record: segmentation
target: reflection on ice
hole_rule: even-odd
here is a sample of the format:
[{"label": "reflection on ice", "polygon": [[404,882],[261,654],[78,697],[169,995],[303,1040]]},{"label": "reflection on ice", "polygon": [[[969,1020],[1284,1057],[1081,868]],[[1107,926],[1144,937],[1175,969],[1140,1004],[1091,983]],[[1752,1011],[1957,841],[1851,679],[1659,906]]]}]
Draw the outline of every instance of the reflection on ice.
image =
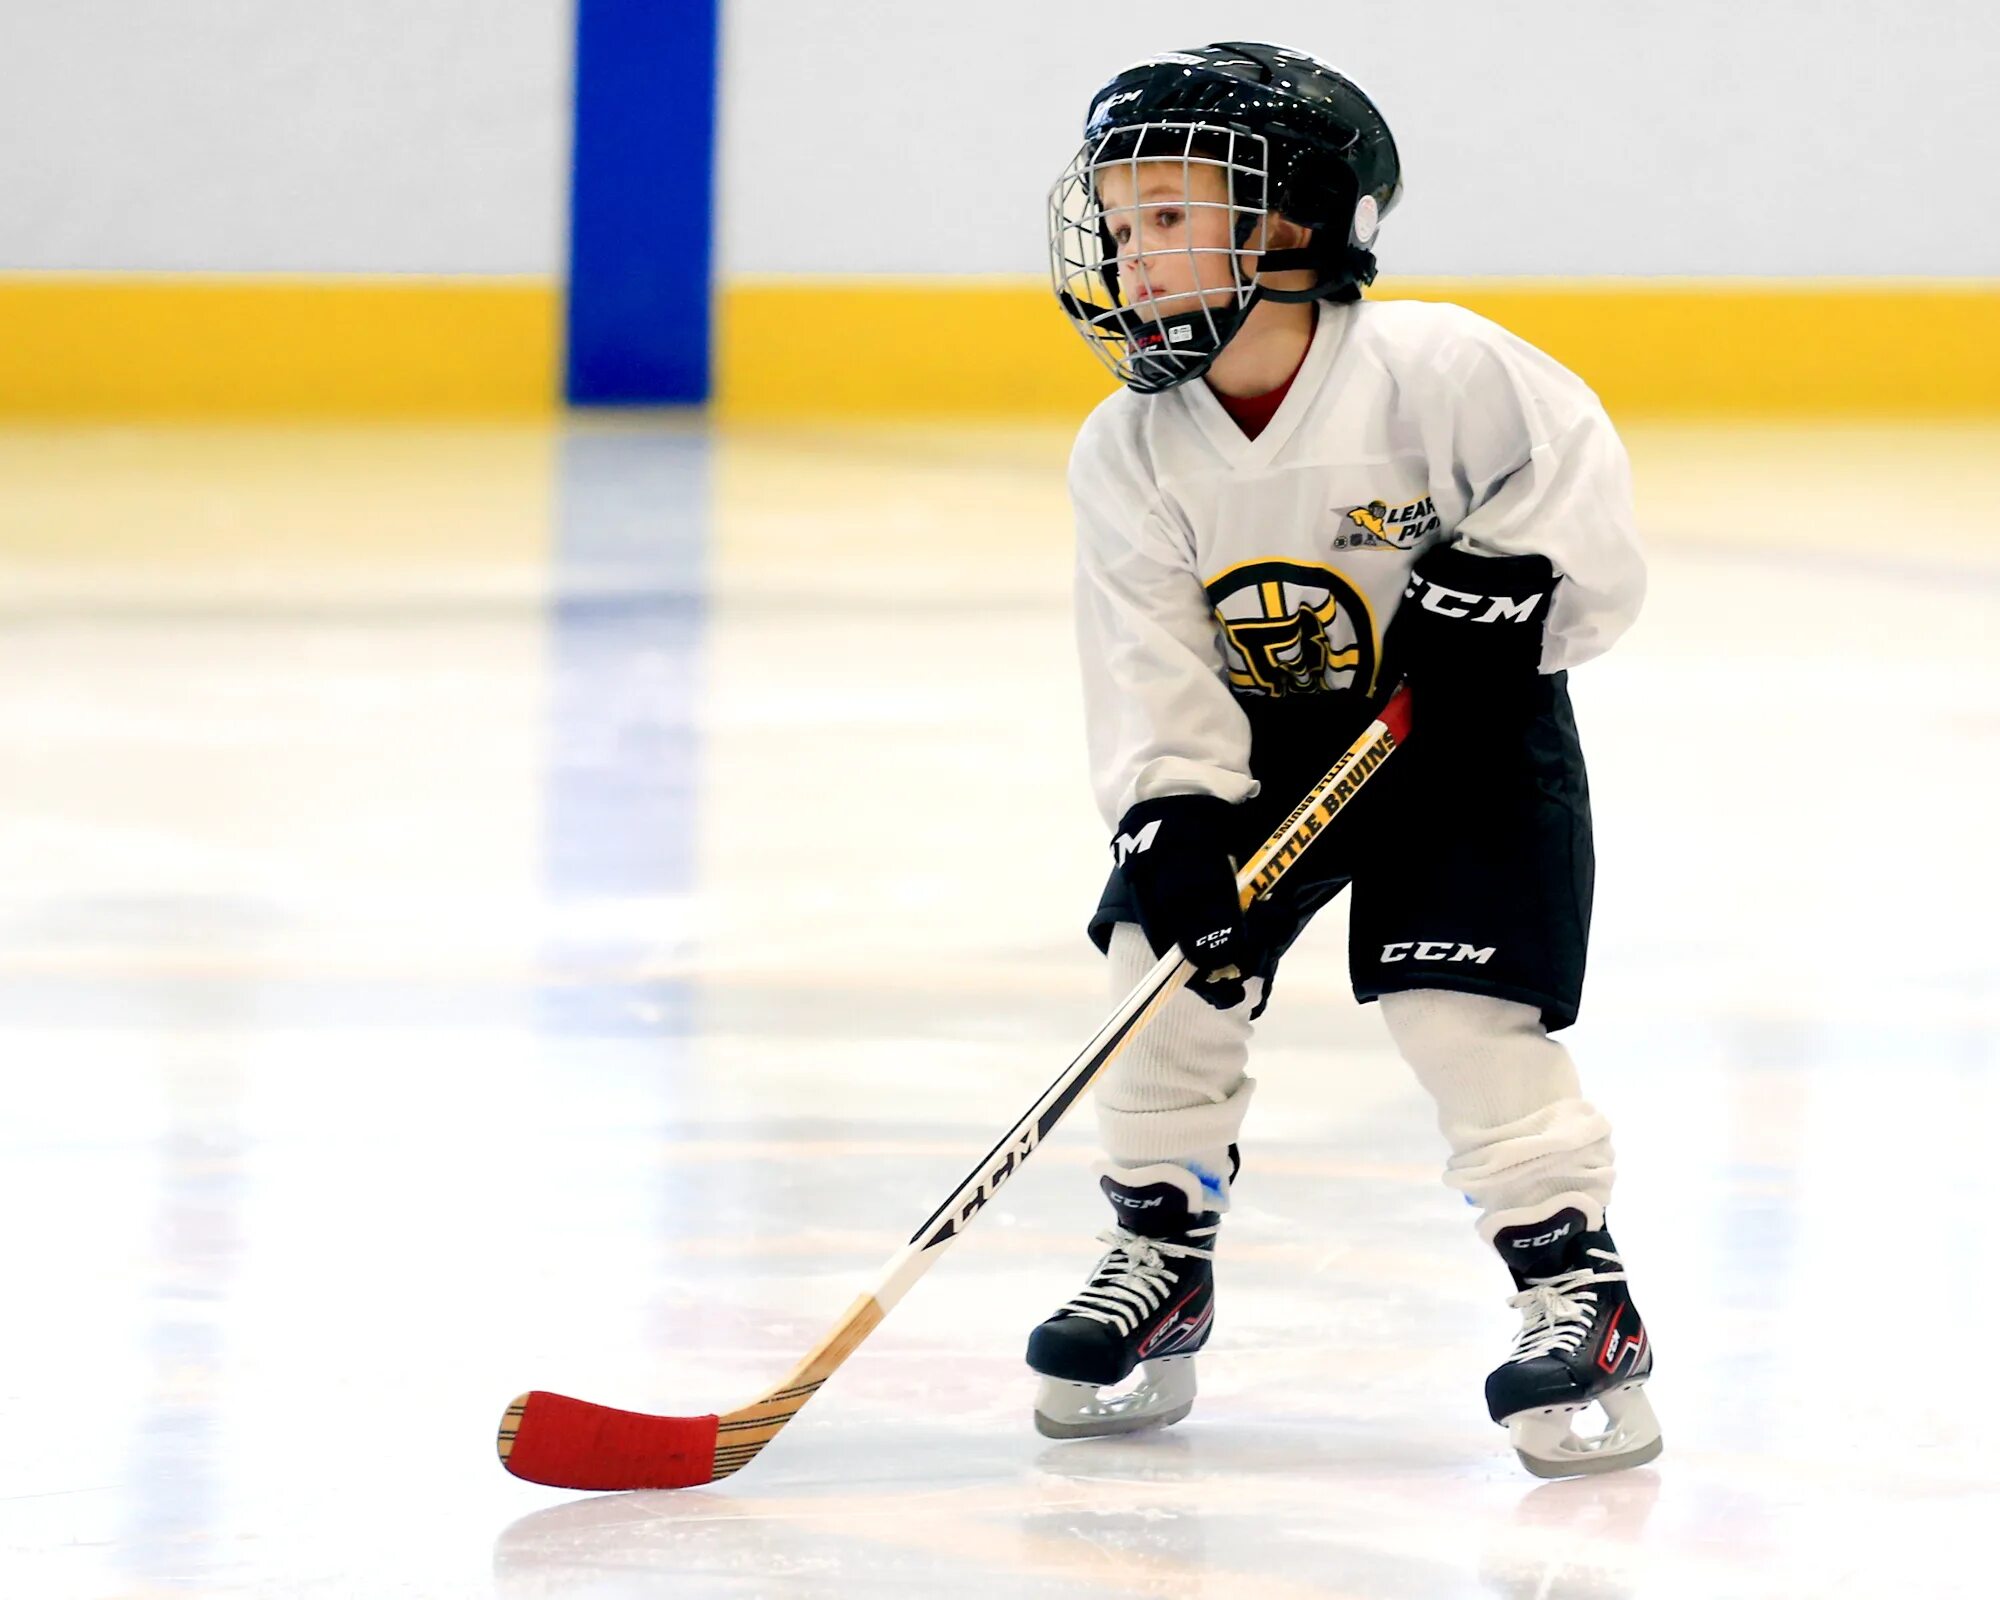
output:
[{"label": "reflection on ice", "polygon": [[[1306,935],[1257,1044],[1258,1091],[1195,1412],[1165,1434],[1050,1444],[1031,1430],[1023,1341],[1097,1255],[1087,1118],[1056,1136],[753,1469],[711,1491],[569,1500],[506,1479],[490,1454],[498,1408],[530,1384],[652,1410],[727,1409],[774,1381],[1099,1020],[1102,979],[1078,932],[1101,871],[1071,684],[1061,435],[734,434],[637,423],[572,431],[83,434],[8,453],[9,488],[42,519],[0,518],[0,1208],[13,1294],[0,1336],[0,1590],[10,1595],[1003,1596],[1049,1593],[1619,1600],[1984,1594],[1997,1480],[1981,1414],[1956,1388],[1856,1383],[1898,1336],[1871,1306],[1881,1283],[1932,1285],[1964,1329],[1989,1327],[2000,991],[1987,924],[2000,893],[1987,775],[2000,764],[1991,430],[1631,430],[1657,578],[1646,621],[1574,684],[1599,807],[1600,900],[1585,1017],[1568,1040],[1618,1132],[1617,1236],[1644,1281],[1669,1455],[1627,1475],[1536,1486],[1483,1413],[1479,1383],[1513,1331],[1504,1282],[1445,1189],[1427,1106],[1343,983],[1341,910]],[[1898,545],[1829,512],[1943,474],[1963,518]]]}]

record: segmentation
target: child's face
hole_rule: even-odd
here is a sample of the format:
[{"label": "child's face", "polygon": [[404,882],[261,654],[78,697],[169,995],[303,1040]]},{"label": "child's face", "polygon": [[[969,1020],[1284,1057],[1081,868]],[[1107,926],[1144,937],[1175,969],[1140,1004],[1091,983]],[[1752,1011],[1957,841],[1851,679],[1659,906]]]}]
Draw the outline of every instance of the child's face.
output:
[{"label": "child's face", "polygon": [[[1224,170],[1218,166],[1170,159],[1107,164],[1098,172],[1097,185],[1105,225],[1115,246],[1120,288],[1141,316],[1152,320],[1190,313],[1203,306],[1225,306],[1236,293],[1237,275],[1232,263],[1236,215]],[[1254,255],[1261,246],[1261,221],[1241,264],[1245,276],[1254,269]]]}]

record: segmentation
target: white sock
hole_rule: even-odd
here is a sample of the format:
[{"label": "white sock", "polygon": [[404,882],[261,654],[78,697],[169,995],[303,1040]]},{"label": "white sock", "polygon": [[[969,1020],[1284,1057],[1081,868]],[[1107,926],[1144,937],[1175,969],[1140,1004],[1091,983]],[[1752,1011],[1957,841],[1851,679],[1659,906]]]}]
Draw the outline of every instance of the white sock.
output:
[{"label": "white sock", "polygon": [[1439,1124],[1452,1150],[1443,1178],[1483,1212],[1481,1231],[1487,1235],[1494,1214],[1540,1207],[1559,1196],[1582,1196],[1601,1218],[1616,1175],[1608,1121],[1582,1097],[1576,1070],[1564,1046],[1547,1035],[1536,1007],[1491,997],[1440,990],[1417,990],[1384,995],[1379,1003],[1395,1043],[1437,1105]]},{"label": "white sock", "polygon": [[[1209,1197],[1208,1209],[1227,1209],[1230,1165],[1226,1148],[1236,1142],[1255,1084],[1246,1074],[1254,993],[1231,1011],[1219,1011],[1183,989],[1175,994],[1102,1073],[1093,1089],[1102,1146],[1109,1161],[1123,1168],[1173,1162],[1195,1173]],[[1158,960],[1136,925],[1120,924],[1113,931],[1108,962],[1112,992],[1121,1000]]]}]

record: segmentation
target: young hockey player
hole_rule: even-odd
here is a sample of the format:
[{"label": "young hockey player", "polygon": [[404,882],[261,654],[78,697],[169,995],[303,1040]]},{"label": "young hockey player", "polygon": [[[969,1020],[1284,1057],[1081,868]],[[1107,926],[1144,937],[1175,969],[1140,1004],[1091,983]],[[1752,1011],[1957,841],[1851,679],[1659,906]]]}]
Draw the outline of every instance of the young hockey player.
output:
[{"label": "young hockey player", "polygon": [[[1623,448],[1592,392],[1554,361],[1480,317],[1448,304],[1363,302],[1377,230],[1401,191],[1397,150],[1378,110],[1354,85],[1311,56],[1262,44],[1224,43],[1153,57],[1115,76],[1091,102],[1084,144],[1051,195],[1054,282],[1065,312],[1123,384],[1084,424],[1069,471],[1078,525],[1077,612],[1092,769],[1116,864],[1091,926],[1120,996],[1171,946],[1188,954],[1198,973],[1105,1073],[1096,1094],[1114,1228],[1087,1286],[1030,1335],[1040,1431],[1069,1438],[1171,1424],[1192,1409],[1193,1360],[1214,1325],[1213,1261],[1251,1091],[1247,1047],[1282,955],[1317,909],[1352,885],[1350,974],[1431,1096],[1451,1149],[1445,1178],[1479,1209],[1479,1231],[1512,1273],[1524,1326],[1485,1394],[1530,1472],[1550,1477],[1639,1465],[1660,1453],[1660,1432],[1642,1392],[1653,1354],[1604,1219],[1614,1173],[1609,1131],[1553,1033],[1576,1019],[1584,970],[1593,868],[1588,791],[1564,673],[1607,648],[1635,617],[1645,584]],[[1241,914],[1232,875],[1401,680],[1413,690],[1412,738],[1265,902]],[[1611,1426],[1586,1438],[1570,1420],[1595,1402]],[[1142,1382],[1105,1395],[1144,1363]]]}]

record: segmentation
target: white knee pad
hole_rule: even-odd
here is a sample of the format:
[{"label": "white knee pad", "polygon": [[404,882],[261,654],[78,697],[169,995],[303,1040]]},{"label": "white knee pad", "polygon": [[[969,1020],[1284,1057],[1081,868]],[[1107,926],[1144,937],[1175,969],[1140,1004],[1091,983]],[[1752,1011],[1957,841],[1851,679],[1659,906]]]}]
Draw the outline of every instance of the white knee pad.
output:
[{"label": "white knee pad", "polygon": [[1576,1071],[1566,1049],[1546,1033],[1535,1007],[1492,997],[1440,990],[1418,990],[1384,995],[1379,1003],[1395,1044],[1437,1105],[1439,1124],[1452,1150],[1443,1179],[1487,1214],[1537,1207],[1559,1196],[1584,1196],[1601,1216],[1616,1176],[1608,1121],[1582,1097]]},{"label": "white knee pad", "polygon": [[[1184,990],[1175,993],[1099,1077],[1093,1091],[1102,1145],[1108,1160],[1123,1168],[1174,1162],[1197,1173],[1214,1209],[1226,1209],[1229,1171],[1228,1147],[1236,1142],[1255,1084],[1246,1074],[1252,1011],[1261,985],[1254,982],[1244,1002],[1225,1013]],[[1121,1000],[1158,961],[1138,927],[1121,923],[1113,929],[1108,961],[1112,993]]]}]

